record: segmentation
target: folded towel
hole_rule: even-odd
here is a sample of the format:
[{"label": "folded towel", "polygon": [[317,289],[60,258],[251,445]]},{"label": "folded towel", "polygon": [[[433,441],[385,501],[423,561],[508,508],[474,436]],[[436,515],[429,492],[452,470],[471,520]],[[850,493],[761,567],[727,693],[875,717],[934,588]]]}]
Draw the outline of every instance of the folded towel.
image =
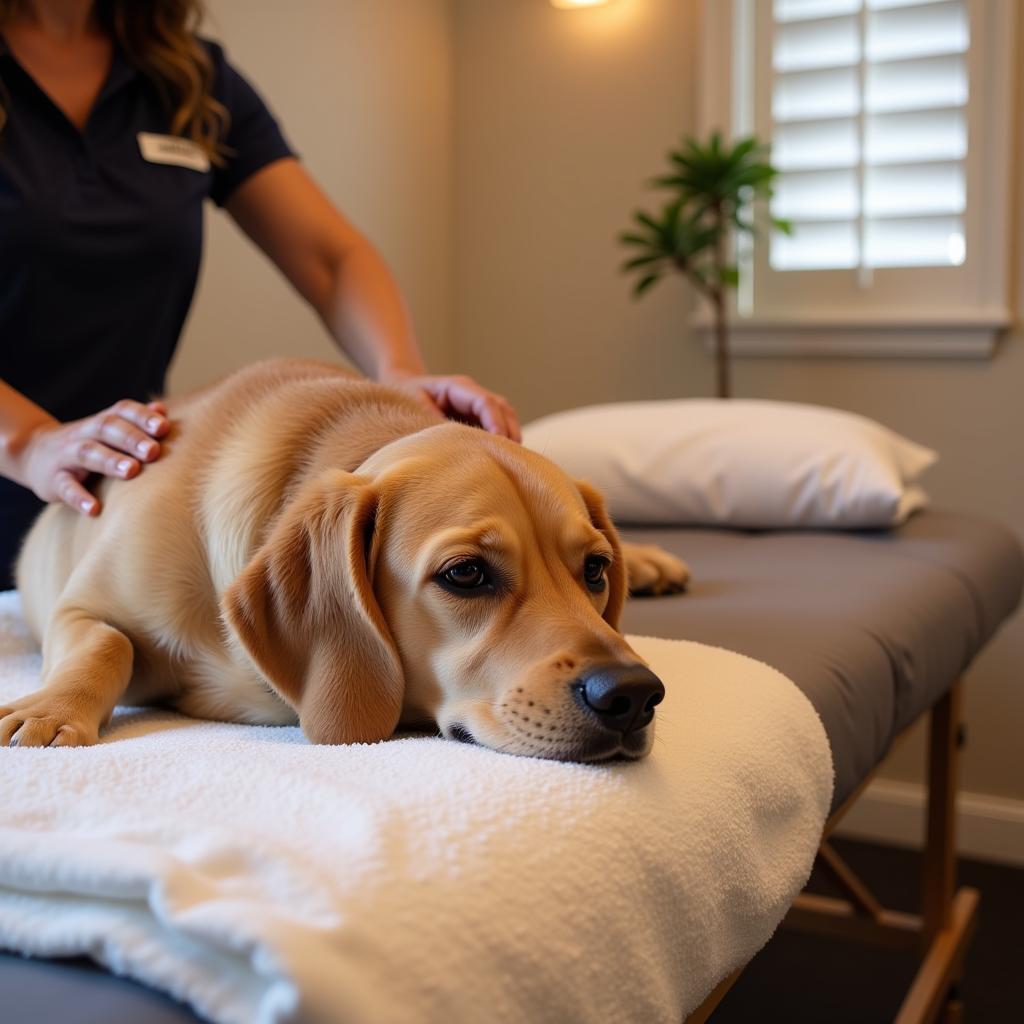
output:
[{"label": "folded towel", "polygon": [[[0,749],[0,947],[35,956],[87,955],[114,971],[168,992],[215,1022],[531,1022],[611,1021],[677,1024],[728,973],[748,960],[768,939],[808,875],[831,799],[832,763],[824,730],[804,695],[778,672],[744,656],[692,643],[634,637],[635,647],[667,684],[653,754],[642,762],[586,766],[515,757],[431,737],[405,737],[373,745],[311,746],[295,728],[197,722],[166,711],[119,709],[99,745],[87,749]],[[0,594],[0,700],[38,687],[39,659],[20,619],[16,594]]]}]

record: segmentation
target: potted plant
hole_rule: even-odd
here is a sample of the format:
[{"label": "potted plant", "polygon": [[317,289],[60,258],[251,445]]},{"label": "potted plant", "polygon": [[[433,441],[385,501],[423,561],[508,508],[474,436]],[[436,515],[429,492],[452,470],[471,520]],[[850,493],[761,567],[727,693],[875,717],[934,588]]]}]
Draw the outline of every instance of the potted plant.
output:
[{"label": "potted plant", "polygon": [[[777,171],[768,160],[768,147],[751,136],[729,144],[715,131],[706,143],[688,137],[679,149],[668,153],[672,172],[655,178],[651,184],[674,193],[657,215],[640,210],[633,215],[637,226],[620,236],[621,242],[640,251],[622,265],[623,271],[638,274],[633,296],[640,297],[669,272],[681,273],[712,306],[714,317],[717,393],[723,399],[731,396],[727,294],[740,281],[731,236],[735,231],[753,236],[756,227],[748,217],[753,200],[770,198]],[[771,225],[789,234],[791,227],[788,222],[772,217]]]}]

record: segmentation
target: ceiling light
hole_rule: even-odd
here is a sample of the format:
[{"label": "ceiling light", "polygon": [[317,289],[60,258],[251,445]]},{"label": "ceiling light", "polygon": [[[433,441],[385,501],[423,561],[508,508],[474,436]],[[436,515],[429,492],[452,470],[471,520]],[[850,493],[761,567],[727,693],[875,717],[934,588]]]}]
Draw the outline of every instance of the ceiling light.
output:
[{"label": "ceiling light", "polygon": [[610,0],[551,0],[552,5],[557,8],[564,9],[574,9],[597,6],[608,3]]}]

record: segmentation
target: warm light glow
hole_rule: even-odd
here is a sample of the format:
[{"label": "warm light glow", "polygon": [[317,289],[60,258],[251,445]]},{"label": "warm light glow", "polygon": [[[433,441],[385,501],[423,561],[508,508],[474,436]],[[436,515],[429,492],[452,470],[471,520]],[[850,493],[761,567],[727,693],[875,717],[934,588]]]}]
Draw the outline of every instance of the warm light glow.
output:
[{"label": "warm light glow", "polygon": [[552,5],[557,8],[566,9],[572,9],[597,6],[603,4],[607,4],[610,0],[551,0]]}]

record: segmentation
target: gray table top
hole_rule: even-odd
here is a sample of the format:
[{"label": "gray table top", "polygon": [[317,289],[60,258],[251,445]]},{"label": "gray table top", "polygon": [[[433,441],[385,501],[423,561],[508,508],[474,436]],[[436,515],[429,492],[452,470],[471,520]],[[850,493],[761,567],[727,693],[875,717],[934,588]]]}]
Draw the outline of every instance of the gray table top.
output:
[{"label": "gray table top", "polygon": [[689,593],[667,598],[634,599],[627,604],[622,628],[631,633],[694,640],[739,651],[781,670],[804,691],[820,715],[831,743],[836,770],[835,805],[843,801],[883,758],[896,735],[930,707],[951,685],[1019,603],[1024,575],[1024,554],[1012,533],[993,522],[938,511],[915,515],[899,530],[869,532],[813,531],[733,531],[717,529],[647,528],[622,530],[627,539],[661,545],[688,561],[694,573]]}]

